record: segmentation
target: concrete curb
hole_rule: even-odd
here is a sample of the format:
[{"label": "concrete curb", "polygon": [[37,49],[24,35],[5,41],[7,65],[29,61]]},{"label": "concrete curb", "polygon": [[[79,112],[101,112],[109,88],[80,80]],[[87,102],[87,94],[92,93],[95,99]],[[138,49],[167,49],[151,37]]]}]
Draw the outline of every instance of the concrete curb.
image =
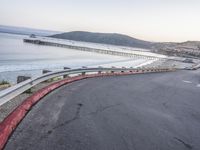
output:
[{"label": "concrete curb", "polygon": [[116,76],[125,75],[138,74],[135,72],[125,72],[123,73],[106,73],[98,74],[84,75],[68,78],[61,81],[59,81],[50,85],[39,90],[35,93],[29,97],[9,115],[0,123],[0,150],[2,150],[5,146],[9,138],[18,125],[23,119],[26,115],[37,102],[41,100],[44,96],[56,89],[66,84],[71,83],[76,81],[81,80],[88,78],[100,77],[107,76]]}]

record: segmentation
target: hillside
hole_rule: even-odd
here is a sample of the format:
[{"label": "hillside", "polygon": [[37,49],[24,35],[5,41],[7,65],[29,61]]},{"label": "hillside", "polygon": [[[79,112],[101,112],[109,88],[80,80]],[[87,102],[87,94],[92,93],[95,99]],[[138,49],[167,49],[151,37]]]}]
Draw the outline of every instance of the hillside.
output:
[{"label": "hillside", "polygon": [[69,32],[60,34],[56,34],[49,37],[64,39],[72,40],[77,41],[91,42],[95,43],[99,43],[115,45],[126,46],[132,47],[145,48],[149,49],[151,48],[153,43],[151,42],[141,40],[133,38],[129,36],[121,34],[111,33],[96,33],[80,31],[72,31],[74,32]]},{"label": "hillside", "polygon": [[49,37],[72,40],[77,41],[89,42],[107,44],[123,46],[133,47],[150,49],[153,52],[167,55],[174,56],[191,57],[200,58],[200,42],[198,41],[189,41],[180,43],[170,42],[161,42],[163,43],[150,42],[142,40],[137,39],[126,35],[114,33],[96,33],[80,31],[72,31],[74,32],[69,32],[58,34],[56,34]]}]

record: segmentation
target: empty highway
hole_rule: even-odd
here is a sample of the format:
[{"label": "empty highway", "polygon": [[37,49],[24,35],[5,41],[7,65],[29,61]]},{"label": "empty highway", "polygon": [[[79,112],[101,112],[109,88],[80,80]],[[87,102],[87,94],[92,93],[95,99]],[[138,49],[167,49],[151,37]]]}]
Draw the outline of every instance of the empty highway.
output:
[{"label": "empty highway", "polygon": [[83,80],[72,83],[64,86],[47,95],[36,105],[33,108],[19,125],[9,140],[5,148],[7,150],[42,150],[53,150],[57,149],[76,150],[200,150],[200,71],[176,71],[178,72],[157,73],[112,77],[102,77]]}]

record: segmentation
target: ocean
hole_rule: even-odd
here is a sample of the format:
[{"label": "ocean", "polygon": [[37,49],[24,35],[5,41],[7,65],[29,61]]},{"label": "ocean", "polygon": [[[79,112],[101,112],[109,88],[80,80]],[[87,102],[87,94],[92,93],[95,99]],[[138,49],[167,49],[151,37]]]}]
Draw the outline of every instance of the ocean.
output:
[{"label": "ocean", "polygon": [[41,75],[43,69],[48,69],[54,71],[63,69],[63,67],[78,68],[84,66],[96,66],[104,64],[107,64],[119,61],[124,61],[128,59],[126,58],[117,56],[113,56],[101,54],[98,54],[90,52],[85,52],[64,48],[45,46],[31,44],[23,42],[23,39],[29,37],[25,35],[19,35],[3,33],[0,33],[0,81],[4,80],[8,81],[13,84],[17,83],[16,82],[17,76],[24,75],[34,77]]}]

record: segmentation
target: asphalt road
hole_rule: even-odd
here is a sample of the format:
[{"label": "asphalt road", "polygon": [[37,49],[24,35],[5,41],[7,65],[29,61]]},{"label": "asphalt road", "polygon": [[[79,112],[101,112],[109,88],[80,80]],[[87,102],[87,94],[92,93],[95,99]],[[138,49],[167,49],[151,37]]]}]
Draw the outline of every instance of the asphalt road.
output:
[{"label": "asphalt road", "polygon": [[134,75],[128,76],[95,78],[78,81],[62,87],[47,96],[32,109],[18,127],[10,139],[5,148],[7,150],[55,150],[59,149],[72,150],[191,150],[200,150],[200,71],[177,71],[179,72],[165,73]]}]

